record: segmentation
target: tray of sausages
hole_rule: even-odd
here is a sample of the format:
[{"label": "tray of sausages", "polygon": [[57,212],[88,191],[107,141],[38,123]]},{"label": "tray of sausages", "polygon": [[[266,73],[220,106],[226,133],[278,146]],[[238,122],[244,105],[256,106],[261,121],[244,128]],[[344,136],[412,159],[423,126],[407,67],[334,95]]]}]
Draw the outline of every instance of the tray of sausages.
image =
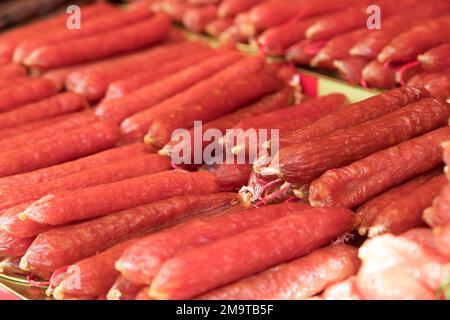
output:
[{"label": "tray of sausages", "polygon": [[[317,16],[328,18],[343,10],[357,12],[364,0],[334,1],[165,1],[143,0],[120,6],[102,2],[81,5],[83,28],[74,31],[66,28],[68,14],[63,11],[0,33],[0,286],[24,299],[99,300],[232,299],[319,299],[344,300],[397,299],[445,299],[449,294],[450,194],[447,165],[450,160],[450,105],[444,96],[423,85],[408,85],[383,91],[371,90],[336,80],[254,52],[251,46],[239,45],[244,51],[179,30],[180,22],[196,33],[207,32],[215,37],[234,27],[242,15],[242,27],[254,42],[271,29]],[[277,136],[236,139],[232,131],[276,131]],[[338,27],[318,32],[325,38],[358,28],[359,24],[345,26],[340,20]],[[378,4],[394,16],[401,6],[407,7],[415,1],[405,0],[392,9],[384,0]],[[262,9],[277,13],[266,21],[253,20]],[[230,152],[230,161],[212,161],[225,150]],[[177,132],[194,139],[173,139]],[[221,139],[205,139],[209,131]],[[446,61],[436,58],[434,66]],[[249,161],[254,148],[259,152]]]}]

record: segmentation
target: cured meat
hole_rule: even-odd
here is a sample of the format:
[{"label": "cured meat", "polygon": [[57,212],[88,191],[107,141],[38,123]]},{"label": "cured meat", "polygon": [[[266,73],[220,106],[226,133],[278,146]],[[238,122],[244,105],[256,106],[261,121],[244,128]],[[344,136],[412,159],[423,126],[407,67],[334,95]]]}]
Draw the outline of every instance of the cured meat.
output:
[{"label": "cured meat", "polygon": [[435,167],[442,162],[442,152],[440,144],[450,138],[450,127],[447,126],[373,154],[363,159],[341,168],[328,171],[318,179],[311,183],[309,190],[309,200],[313,206],[340,206],[351,208],[361,204],[385,190],[401,183],[408,179]]},{"label": "cured meat", "polygon": [[129,145],[111,149],[89,156],[61,164],[38,170],[31,172],[13,176],[1,178],[0,181],[0,193],[6,189],[15,188],[18,186],[31,185],[46,182],[76,173],[85,170],[112,163],[117,162],[131,158],[131,157],[143,155],[152,152],[152,149],[148,146],[142,143],[137,143],[135,144]]},{"label": "cured meat", "polygon": [[378,56],[378,60],[382,63],[393,62],[407,62],[415,59],[421,54],[432,48],[450,41],[450,14],[430,21],[427,21],[401,34],[392,40],[389,45],[386,46]]},{"label": "cured meat", "polygon": [[[355,216],[350,211],[341,208],[313,209],[290,215],[230,237],[219,240],[193,249],[180,254],[165,262],[152,281],[150,292],[150,296],[157,299],[184,299],[197,296],[202,293],[264,270],[275,265],[297,258],[325,245],[334,239],[351,230],[355,225]],[[252,254],[248,256],[248,248],[252,248]],[[191,272],[195,269],[195,275]]]},{"label": "cured meat", "polygon": [[232,18],[236,16],[238,14],[242,12],[246,11],[252,7],[263,1],[264,0],[223,0],[220,4],[218,8],[217,15],[221,18]]},{"label": "cured meat", "polygon": [[0,256],[23,256],[32,242],[33,242],[34,238],[17,238],[13,237],[6,233],[0,231]]},{"label": "cured meat", "polygon": [[107,295],[107,300],[133,300],[136,296],[143,288],[143,286],[138,284],[134,284],[122,276],[119,276],[109,291]]},{"label": "cured meat", "polygon": [[429,74],[427,73],[419,74],[408,81],[407,86],[423,86],[429,91],[432,96],[438,97],[442,97],[446,98],[450,97],[450,71],[444,71],[446,72],[434,73]]},{"label": "cured meat", "polygon": [[2,260],[0,262],[0,272],[5,274],[12,275],[16,275],[25,276],[26,274],[27,273],[22,270],[21,270],[19,265],[20,261],[20,257],[15,257],[9,256],[11,257],[6,257]]},{"label": "cured meat", "polygon": [[128,118],[121,123],[121,128],[124,133],[129,135],[134,134],[143,136],[148,130],[155,116],[167,112],[168,109],[180,108],[188,103],[192,103],[203,96],[213,88],[224,85],[233,80],[243,78],[256,71],[262,69],[265,60],[261,57],[248,57],[236,62],[230,66],[210,77],[175,95],[148,109],[142,111]]},{"label": "cured meat", "polygon": [[183,16],[182,19],[183,24],[190,30],[196,32],[200,32],[204,31],[207,24],[212,21],[217,17],[217,6],[213,5],[207,5],[200,7],[193,7],[186,11]]},{"label": "cured meat", "polygon": [[432,49],[423,54],[418,56],[418,59],[422,66],[425,71],[429,72],[433,72],[450,71],[450,44],[446,44]]},{"label": "cured meat", "polygon": [[234,235],[254,227],[297,212],[302,212],[308,208],[307,205],[296,203],[286,203],[283,204],[229,213],[221,216],[210,218],[195,220],[144,238],[126,250],[116,264],[117,269],[128,279],[136,283],[146,284],[150,284],[157,272],[166,261],[192,248],[209,243],[213,241]]},{"label": "cured meat", "polygon": [[352,57],[347,59],[339,60],[335,60],[333,63],[334,68],[337,70],[339,77],[343,80],[352,84],[361,84],[362,77],[362,73],[365,67],[367,66],[368,62],[366,59],[358,57]]},{"label": "cured meat", "polygon": [[75,221],[85,220],[107,215],[119,211],[181,195],[188,191],[193,195],[211,194],[219,191],[218,181],[214,174],[207,172],[190,173],[182,171],[169,171],[156,174],[143,176],[112,183],[77,190],[60,192],[46,196],[35,202],[18,217],[22,219],[29,219],[41,223],[55,225],[60,225]]},{"label": "cured meat", "polygon": [[360,257],[363,262],[356,280],[357,289],[365,299],[390,300],[400,299],[413,300],[421,299],[432,300],[436,299],[435,291],[438,289],[444,276],[446,260],[435,251],[428,248],[407,237],[399,236],[395,236],[387,234],[375,238],[365,242],[360,251]]},{"label": "cured meat", "polygon": [[377,216],[385,209],[396,202],[397,200],[409,195],[434,177],[442,173],[442,168],[440,167],[418,176],[398,186],[392,188],[365,203],[356,210],[357,215],[361,218],[361,224],[358,229],[360,235],[365,235],[367,232],[369,227]]},{"label": "cured meat", "polygon": [[27,69],[22,66],[17,64],[11,63],[10,63],[3,66],[0,65],[0,79],[13,79],[17,77],[22,77],[27,75]]},{"label": "cured meat", "polygon": [[50,273],[64,266],[71,264],[105,250],[122,241],[141,235],[155,232],[197,217],[213,215],[237,205],[239,201],[237,194],[231,193],[221,193],[212,195],[196,196],[182,196],[130,209],[85,222],[59,228],[40,234],[22,259],[22,263],[27,265],[27,270]]},{"label": "cured meat", "polygon": [[428,92],[422,88],[409,87],[392,90],[351,105],[320,119],[311,125],[293,132],[290,135],[280,138],[280,147],[286,146],[290,144],[305,142],[312,139],[324,136],[336,130],[351,127],[387,114],[396,110],[404,106],[422,99],[429,96]]},{"label": "cured meat", "polygon": [[423,217],[429,226],[434,227],[445,225],[450,223],[450,186],[448,185],[443,188],[443,189],[435,199],[434,199],[432,207],[424,211]]},{"label": "cured meat", "polygon": [[219,37],[221,33],[233,25],[233,19],[217,19],[212,21],[205,26],[205,32],[210,35],[214,37]]},{"label": "cured meat", "polygon": [[310,298],[314,295],[319,293],[329,284],[346,279],[350,276],[356,274],[360,264],[357,254],[357,249],[346,245],[336,245],[316,250],[305,256],[284,264],[273,267],[256,275],[241,280],[237,282],[202,295],[197,299],[212,300],[297,300]]},{"label": "cured meat", "polygon": [[6,112],[0,114],[0,128],[5,128],[14,127],[28,123],[37,121],[62,115],[78,111],[87,107],[88,105],[84,98],[69,92],[62,93],[37,102]]},{"label": "cured meat", "polygon": [[51,137],[39,141],[26,147],[14,149],[4,152],[3,156],[0,160],[0,175],[1,177],[30,171],[72,160],[85,156],[110,148],[116,143],[119,138],[118,128],[109,122],[99,121],[67,132],[60,133],[58,137]]},{"label": "cured meat", "polygon": [[363,80],[362,84],[369,87],[381,89],[391,89],[396,87],[395,71],[396,70],[388,66],[382,64],[376,60],[373,60],[363,69],[362,74],[362,80]]},{"label": "cured meat", "polygon": [[39,78],[37,79],[31,79],[15,86],[0,91],[0,112],[7,111],[18,107],[25,104],[35,102],[46,98],[56,93],[58,89],[55,84],[51,81],[46,79]]},{"label": "cured meat", "polygon": [[[62,44],[54,44],[41,46],[30,54],[23,62],[26,66],[42,70],[47,70],[91,61],[137,50],[153,45],[163,40],[166,36],[169,29],[170,23],[167,17],[163,15],[157,15],[154,17],[131,25],[123,28],[100,34],[68,41]],[[96,51],[90,49],[96,46]],[[102,46],[95,45],[102,42]]]},{"label": "cured meat", "polygon": [[213,172],[217,176],[221,186],[222,190],[231,191],[238,191],[242,186],[247,185],[249,179],[252,171],[252,166],[247,164],[225,164],[218,164],[206,167],[206,171]]},{"label": "cured meat", "polygon": [[142,300],[140,301],[154,300],[148,295],[148,291],[151,289],[149,287],[145,287],[135,296],[134,300]]},{"label": "cured meat", "polygon": [[328,286],[321,295],[321,298],[325,300],[362,300],[362,298],[358,292],[355,283],[356,277],[350,277],[348,279]]},{"label": "cured meat", "polygon": [[373,220],[369,227],[368,233],[369,237],[373,237],[383,233],[387,233],[398,234],[413,228],[423,226],[425,223],[422,218],[423,211],[431,205],[434,198],[448,182],[445,175],[440,175],[433,178],[408,194],[396,200],[389,206],[380,212]]},{"label": "cured meat", "polygon": [[206,79],[231,63],[238,61],[241,57],[240,53],[232,52],[227,52],[218,56],[210,58],[203,62],[174,74],[168,76],[153,84],[147,85],[122,98],[113,100],[104,100],[96,109],[96,114],[103,118],[111,119],[119,123],[126,118],[148,108],[150,108],[181,91],[187,89],[198,82]]},{"label": "cured meat", "polygon": [[187,105],[168,109],[160,115],[154,119],[144,140],[147,144],[152,144],[158,147],[162,147],[171,140],[171,136],[173,131],[179,128],[191,129],[194,125],[194,121],[210,121],[225,115],[259,99],[265,95],[278,91],[283,87],[283,82],[271,71],[262,70],[248,75],[253,80],[250,82],[243,78],[216,87],[198,99]]},{"label": "cured meat", "polygon": [[450,114],[450,107],[445,101],[441,101],[434,98],[427,98],[381,117],[350,128],[335,131],[319,139],[292,145],[281,149],[278,154],[268,167],[261,170],[260,175],[271,175],[276,172],[279,177],[286,181],[300,186],[308,184],[328,170],[341,167],[368,156],[371,154],[446,125]]},{"label": "cured meat", "polygon": [[287,49],[286,56],[287,60],[295,63],[301,65],[310,65],[311,61],[318,52],[326,45],[326,41],[312,41],[308,39],[305,39]]},{"label": "cured meat", "polygon": [[136,177],[155,173],[171,169],[170,160],[157,154],[147,154],[108,164],[88,169],[56,179],[38,184],[21,186],[17,186],[1,192],[2,198],[0,201],[0,209],[10,207],[22,203],[30,201],[34,201],[48,194],[61,191],[79,189],[97,185],[110,183]]}]

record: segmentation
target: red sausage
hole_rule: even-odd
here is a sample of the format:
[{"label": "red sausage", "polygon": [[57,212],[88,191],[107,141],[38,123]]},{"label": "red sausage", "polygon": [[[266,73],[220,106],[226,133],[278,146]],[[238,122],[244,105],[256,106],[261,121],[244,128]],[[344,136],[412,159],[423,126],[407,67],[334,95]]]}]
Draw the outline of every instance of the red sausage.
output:
[{"label": "red sausage", "polygon": [[[35,39],[37,35],[42,36],[47,36],[48,30],[53,30],[56,28],[62,28],[66,26],[67,19],[67,15],[65,12],[51,17],[46,17],[23,26],[18,27],[2,33],[0,37],[0,57],[5,57],[9,61],[11,61],[13,53],[17,45],[21,43],[25,40]],[[116,7],[106,3],[101,2],[88,5],[82,6],[82,12],[83,22],[102,15],[107,15],[117,10]]]},{"label": "red sausage", "polygon": [[359,268],[360,262],[357,256],[357,249],[346,245],[335,245],[314,251],[304,257],[271,268],[256,275],[241,280],[237,282],[202,295],[197,299],[206,300],[300,300],[309,298],[319,293],[329,284],[343,280],[355,274]]},{"label": "red sausage", "polygon": [[370,87],[374,88],[385,89],[391,89],[396,87],[395,70],[391,67],[382,64],[376,60],[373,60],[363,69],[362,74],[363,84]]},{"label": "red sausage", "polygon": [[437,250],[447,258],[450,258],[450,224],[446,225],[433,230],[435,245],[436,243]]},{"label": "red sausage", "polygon": [[6,210],[0,217],[0,230],[14,237],[21,238],[27,238],[36,236],[46,231],[50,230],[53,227],[48,225],[38,223],[31,220],[27,220],[23,221],[19,219],[19,214],[26,210],[32,202],[28,202],[13,206]]},{"label": "red sausage", "polygon": [[0,255],[5,256],[23,256],[32,242],[33,242],[34,238],[17,238],[13,237],[6,233],[0,231]]},{"label": "red sausage", "polygon": [[233,45],[245,41],[244,37],[241,32],[237,25],[232,25],[221,33],[219,36],[219,42],[222,44],[229,45]]},{"label": "red sausage", "polygon": [[82,110],[88,106],[88,105],[85,99],[75,94],[69,92],[65,92],[31,104],[20,107],[8,112],[0,113],[0,128],[5,128],[14,127],[29,123],[66,114]]},{"label": "red sausage", "polygon": [[382,63],[391,62],[407,62],[416,59],[418,55],[423,53],[432,48],[450,41],[450,16],[448,15],[421,24],[412,29],[401,34],[392,40],[389,45],[386,46],[378,56],[378,60]]},{"label": "red sausage", "polygon": [[203,96],[213,88],[223,85],[236,79],[244,78],[250,74],[262,68],[264,64],[263,58],[259,57],[248,57],[236,62],[213,76],[202,81],[174,96],[169,99],[167,99],[157,105],[142,111],[124,120],[121,125],[122,131],[126,134],[144,134],[149,128],[152,123],[152,119],[156,116],[165,112],[169,108],[181,108],[186,104],[194,102]]},{"label": "red sausage", "polygon": [[27,270],[36,270],[48,272],[52,272],[63,266],[71,264],[105,250],[119,242],[144,234],[153,233],[191,219],[202,216],[213,215],[234,206],[239,203],[238,195],[233,193],[221,193],[212,195],[194,196],[182,196],[130,209],[92,220],[83,223],[66,226],[48,231],[39,235],[22,260],[27,266]]},{"label": "red sausage", "polygon": [[150,108],[166,99],[171,97],[175,94],[188,88],[200,81],[206,79],[215,73],[219,71],[228,65],[240,59],[241,55],[235,52],[227,52],[216,57],[213,57],[201,63],[166,77],[155,83],[145,86],[122,98],[113,100],[104,100],[96,109],[96,113],[99,117],[110,119],[119,123],[126,118],[135,114],[147,108]]},{"label": "red sausage", "polygon": [[13,189],[6,190],[2,189],[2,199],[0,202],[0,209],[10,207],[25,202],[37,200],[45,195],[56,192],[67,190],[79,189],[97,185],[109,183],[168,170],[172,167],[168,159],[157,154],[149,154],[129,158],[125,160],[111,163],[85,170],[50,181],[38,184],[21,186],[17,186]]},{"label": "red sausage", "polygon": [[7,111],[18,107],[25,104],[35,102],[46,98],[58,92],[58,88],[56,86],[52,81],[45,79],[39,78],[41,79],[31,79],[15,86],[0,91],[0,112]]},{"label": "red sausage", "polygon": [[294,45],[289,48],[286,53],[286,59],[295,63],[299,65],[309,65],[314,56],[326,45],[326,41],[312,41],[308,39],[305,39]]},{"label": "red sausage", "polygon": [[233,25],[233,19],[216,19],[207,24],[204,29],[207,34],[214,37],[219,37],[222,32],[223,32]]},{"label": "red sausage", "polygon": [[320,297],[325,300],[362,300],[362,296],[358,293],[355,282],[357,277],[351,277],[346,280],[332,284],[325,288],[324,292],[322,293]]},{"label": "red sausage", "polygon": [[439,46],[430,50],[423,54],[418,56],[418,59],[422,66],[425,71],[429,72],[433,72],[450,71],[450,44],[444,44],[446,45]]},{"label": "red sausage", "polygon": [[162,1],[160,10],[159,10],[155,12],[161,11],[168,15],[171,19],[173,21],[180,23],[182,22],[183,17],[187,11],[193,7],[192,5],[182,2],[166,1]]},{"label": "red sausage", "polygon": [[130,24],[144,19],[150,17],[151,13],[146,5],[140,5],[130,9],[118,10],[114,12],[108,11],[102,13],[103,10],[97,10],[96,18],[91,18],[84,20],[80,29],[72,30],[66,27],[67,15],[62,23],[52,28],[53,32],[48,32],[48,28],[39,38],[33,37],[27,38],[18,45],[14,52],[13,58],[14,62],[21,63],[30,56],[35,49],[39,49],[40,47],[63,42],[67,43],[72,40],[107,32]]},{"label": "red sausage", "polygon": [[450,114],[450,107],[445,101],[441,101],[434,98],[428,98],[414,103],[381,117],[350,128],[335,131],[324,137],[307,142],[296,144],[280,149],[278,157],[259,173],[264,176],[267,171],[269,176],[275,173],[285,181],[302,186],[310,183],[328,170],[342,167],[371,154],[446,125]]},{"label": "red sausage", "polygon": [[423,226],[425,223],[422,218],[422,214],[425,209],[431,206],[434,198],[448,182],[445,175],[440,175],[433,178],[408,194],[396,200],[389,206],[380,212],[373,220],[369,226],[368,233],[368,237],[374,237],[384,233],[398,234],[413,228]]},{"label": "red sausage", "polygon": [[192,194],[211,194],[219,191],[218,181],[214,174],[207,172],[190,173],[182,171],[168,171],[162,173],[147,175],[118,182],[77,190],[61,192],[47,196],[35,202],[25,211],[20,215],[20,219],[30,219],[37,222],[55,225],[59,225],[74,221],[78,221],[107,215],[114,212],[165,199],[183,194],[189,190]]},{"label": "red sausage", "polygon": [[443,188],[443,189],[435,199],[434,199],[432,207],[424,211],[423,218],[427,223],[430,227],[435,227],[443,225],[450,223],[450,186],[448,185]]},{"label": "red sausage", "polygon": [[339,77],[343,80],[353,84],[357,85],[361,84],[363,70],[367,66],[368,62],[366,59],[358,57],[353,57],[340,60],[335,60],[333,63],[334,68],[337,70]]},{"label": "red sausage", "polygon": [[434,3],[426,2],[419,3],[413,7],[408,9],[407,14],[399,13],[387,19],[383,19],[382,24],[382,28],[378,30],[373,30],[358,41],[350,51],[351,55],[356,56],[363,57],[367,59],[376,59],[378,54],[382,51],[384,47],[388,45],[390,41],[398,35],[427,20],[444,14],[450,12],[450,6],[448,1],[433,1]]},{"label": "red sausage", "polygon": [[307,38],[314,40],[327,40],[337,35],[356,29],[361,28],[366,26],[369,16],[367,10],[370,5],[377,5],[380,9],[384,20],[385,19],[397,13],[401,10],[407,9],[417,4],[420,1],[414,0],[407,0],[395,3],[389,0],[368,1],[362,0],[347,9],[338,12],[332,16],[323,18],[310,27],[306,32]]},{"label": "red sausage", "polygon": [[0,160],[0,177],[22,173],[61,163],[85,156],[110,148],[116,143],[119,138],[119,133],[117,127],[111,123],[99,121],[67,132],[59,133],[58,137],[52,137],[38,141],[34,144],[21,148],[14,149],[4,152],[3,156]]},{"label": "red sausage", "polygon": [[148,294],[148,293],[150,289],[149,287],[145,287],[135,296],[134,300],[138,300],[143,301],[153,300]]},{"label": "red sausage", "polygon": [[13,275],[26,276],[26,272],[20,269],[19,262],[20,264],[20,257],[16,257],[8,256],[10,257],[5,257],[0,263],[0,272],[9,275]]},{"label": "red sausage", "polygon": [[206,167],[206,171],[213,172],[217,176],[222,190],[231,191],[238,191],[243,186],[247,185],[252,171],[251,165],[245,164],[225,164],[218,164]]},{"label": "red sausage", "polygon": [[450,97],[450,71],[446,71],[438,73],[433,73],[429,74],[427,73],[420,74],[414,77],[408,82],[407,86],[417,86],[415,85],[423,86],[429,91],[432,96],[438,97],[442,97],[446,98]]},{"label": "red sausage", "polygon": [[[56,77],[65,79],[66,86],[69,90],[79,94],[93,101],[99,100],[105,93],[109,84],[115,81],[138,73],[144,71],[154,70],[159,66],[166,64],[186,55],[186,52],[193,53],[205,50],[205,47],[196,42],[180,42],[182,43],[167,44],[132,54],[101,60],[98,62],[94,62],[78,67],[55,69]],[[48,77],[54,78],[50,71]],[[59,69],[61,74],[57,75]]]},{"label": "red sausage", "polygon": [[136,143],[136,144],[115,148],[101,152],[82,158],[50,167],[27,173],[3,178],[0,179],[0,190],[13,189],[19,186],[30,185],[47,182],[53,180],[79,172],[97,167],[99,167],[128,159],[132,157],[139,156],[152,152],[152,149],[148,146],[141,143]]},{"label": "red sausage", "polygon": [[27,69],[22,66],[17,64],[11,63],[10,63],[3,66],[0,66],[0,79],[12,79],[18,77],[22,77],[27,75]]},{"label": "red sausage", "polygon": [[123,276],[119,276],[109,291],[107,295],[107,300],[133,300],[140,291],[142,291],[143,287],[142,285],[132,283]]},{"label": "red sausage", "polygon": [[390,189],[382,194],[368,201],[356,210],[357,215],[360,217],[361,223],[358,229],[360,235],[366,235],[369,227],[378,214],[401,198],[408,195],[430,180],[437,175],[442,174],[442,168],[439,167],[424,174],[418,176],[400,185]]},{"label": "red sausage", "polygon": [[263,1],[264,0],[223,0],[220,4],[218,8],[217,15],[221,18],[233,18],[239,13],[246,11],[259,3]]},{"label": "red sausage", "polygon": [[385,115],[411,103],[418,101],[423,98],[429,96],[428,92],[422,88],[408,87],[392,90],[384,93],[351,105],[336,112],[322,118],[311,125],[296,131],[289,135],[280,139],[280,146],[284,146],[295,143],[301,143],[316,138],[324,136],[336,130],[346,128],[360,124],[366,121],[374,119]]},{"label": "red sausage", "polygon": [[334,70],[334,61],[349,58],[350,56],[349,51],[358,40],[371,30],[364,29],[359,29],[333,37],[315,56],[310,62],[310,66]]},{"label": "red sausage", "polygon": [[385,190],[421,173],[436,167],[442,160],[442,152],[440,144],[450,138],[450,127],[446,126],[426,134],[373,154],[363,159],[341,168],[328,171],[318,179],[311,183],[309,191],[310,195],[309,200],[315,206],[341,206],[350,208],[361,204]]},{"label": "red sausage", "polygon": [[47,139],[53,138],[62,132],[67,132],[67,131],[76,129],[83,126],[91,124],[98,121],[98,120],[90,111],[73,114],[70,118],[45,127],[41,129],[39,129],[26,133],[14,136],[4,140],[0,141],[0,148],[6,151],[9,150],[22,148],[28,145],[33,144],[42,140]]},{"label": "red sausage", "polygon": [[252,209],[228,213],[228,214],[210,218],[195,220],[153,235],[147,236],[126,250],[116,264],[117,269],[128,279],[136,283],[146,284],[150,284],[153,278],[164,263],[166,261],[192,248],[203,245],[207,243],[234,235],[254,227],[297,212],[301,212],[309,207],[305,205],[297,203],[287,203],[279,205],[268,206],[257,209]]},{"label": "red sausage", "polygon": [[211,121],[234,111],[239,108],[255,101],[267,94],[280,90],[283,86],[282,82],[270,69],[267,73],[264,69],[248,75],[252,80],[250,83],[247,79],[239,79],[216,87],[188,105],[173,108],[169,108],[164,112],[154,119],[144,140],[147,144],[152,144],[158,147],[163,147],[171,138],[172,132],[179,128],[191,129],[194,125],[194,121]]},{"label": "red sausage", "polygon": [[172,62],[166,63],[159,67],[152,67],[152,70],[143,71],[139,73],[123,79],[115,81],[109,84],[107,91],[105,95],[105,99],[115,99],[120,98],[146,85],[155,83],[163,78],[188,68],[217,54],[217,52],[208,50],[203,50],[194,54],[189,53],[185,58],[180,58]]},{"label": "red sausage", "polygon": [[[194,297],[202,293],[264,270],[268,268],[304,255],[327,244],[334,239],[351,230],[355,224],[355,217],[351,211],[340,208],[329,208],[325,209],[311,209],[287,216],[230,237],[219,240],[184,252],[165,262],[152,281],[150,292],[150,296],[157,299],[184,299]],[[252,248],[252,254],[248,255],[248,248]],[[195,269],[195,275],[191,272]]]},{"label": "red sausage", "polygon": [[[34,51],[24,60],[24,64],[29,67],[41,70],[47,70],[91,61],[133,51],[144,48],[159,42],[165,38],[169,29],[169,21],[167,17],[162,15],[158,15],[153,18],[139,22],[123,28],[105,33],[68,41],[63,44],[53,44],[40,47]],[[99,43],[103,44],[100,46],[95,46]],[[96,47],[95,51],[90,49]]]},{"label": "red sausage", "polygon": [[[224,135],[226,130],[235,126],[237,122],[279,109],[283,108],[292,104],[294,101],[295,90],[291,87],[286,87],[278,92],[267,96],[256,102],[246,107],[240,109],[232,113],[206,123],[202,128],[202,133],[209,129],[219,129]],[[172,152],[183,149],[191,144],[192,149],[194,147],[193,142],[194,141],[186,142],[171,141],[163,147],[159,152],[162,155],[171,156]],[[202,153],[207,144],[207,142],[202,145]],[[190,129],[191,137],[194,133],[194,129]]]},{"label": "red sausage", "polygon": [[213,5],[206,5],[208,6],[197,7],[193,7],[186,11],[183,16],[182,19],[183,24],[190,30],[196,32],[200,32],[204,31],[207,24],[212,21],[217,17],[217,6]]}]

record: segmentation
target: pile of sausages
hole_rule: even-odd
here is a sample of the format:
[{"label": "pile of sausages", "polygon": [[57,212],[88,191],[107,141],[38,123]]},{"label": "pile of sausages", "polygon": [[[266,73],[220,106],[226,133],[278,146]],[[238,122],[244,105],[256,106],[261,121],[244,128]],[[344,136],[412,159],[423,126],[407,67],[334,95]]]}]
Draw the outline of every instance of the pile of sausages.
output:
[{"label": "pile of sausages", "polygon": [[[268,64],[262,56],[248,56],[228,48],[213,49],[203,43],[187,41],[182,34],[170,28],[167,16],[149,10],[160,1],[138,1],[122,8],[103,3],[82,6],[83,28],[69,31],[65,27],[66,14],[58,14],[0,34],[0,219],[0,272],[28,277],[30,284],[48,287],[47,294],[57,299],[321,299],[442,298],[445,294],[446,264],[449,260],[449,185],[442,164],[442,143],[445,147],[444,160],[449,162],[450,106],[443,98],[433,97],[425,87],[404,86],[352,105],[341,93],[318,97],[304,97],[295,82],[295,73],[283,64]],[[192,131],[196,120],[203,120],[203,131],[213,127],[224,135],[216,144],[227,146],[232,138],[226,135],[226,129],[279,129],[281,148],[276,157],[260,156],[254,164],[186,164],[174,166],[170,157],[185,141],[171,142],[172,131],[181,127]],[[269,151],[274,145],[269,141],[244,141],[232,147],[235,156],[246,155],[254,143]],[[217,7],[219,1],[188,1],[198,8]],[[392,259],[389,269],[379,269],[379,260]],[[246,10],[259,1],[241,1],[228,4],[247,4]],[[228,9],[230,18],[240,11]],[[208,145],[200,143],[196,147],[203,151]],[[323,8],[333,4],[324,0]],[[178,1],[170,5],[188,5]]]},{"label": "pile of sausages", "polygon": [[[425,86],[435,96],[450,97],[450,5],[448,1],[440,0],[429,2],[414,0],[402,0],[398,1],[380,0],[375,1],[361,0],[330,1],[298,0],[253,0],[181,1],[161,0],[152,5],[154,10],[165,12],[174,20],[182,23],[192,31],[208,33],[224,42],[246,42],[255,43],[263,54],[285,56],[287,60],[301,66],[307,66],[337,73],[343,80],[366,87],[385,89],[390,89],[407,84]],[[372,15],[381,13],[379,25],[375,25]],[[378,9],[369,9],[375,5]]]}]

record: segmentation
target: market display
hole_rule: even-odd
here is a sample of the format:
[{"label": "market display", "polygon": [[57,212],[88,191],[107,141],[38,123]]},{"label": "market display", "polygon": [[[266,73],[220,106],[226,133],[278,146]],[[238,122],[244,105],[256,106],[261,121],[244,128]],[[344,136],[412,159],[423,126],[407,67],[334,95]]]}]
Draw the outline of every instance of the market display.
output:
[{"label": "market display", "polygon": [[[449,1],[385,0],[316,1],[312,0],[141,0],[122,5],[90,1],[80,4],[83,28],[67,29],[65,9],[0,31],[0,287],[4,275],[25,281],[32,287],[41,288],[50,298],[62,300],[156,300],[177,299],[216,300],[295,300],[450,299],[450,256],[450,5]],[[350,84],[322,94],[319,74],[323,72],[353,84],[380,89],[377,93],[360,88],[365,99],[352,97]],[[381,9],[381,29],[368,28],[369,6]],[[0,28],[23,18],[5,20],[0,12]],[[56,9],[65,1],[41,1]],[[238,137],[235,132],[256,133]],[[296,69],[308,65],[309,71]]]}]

